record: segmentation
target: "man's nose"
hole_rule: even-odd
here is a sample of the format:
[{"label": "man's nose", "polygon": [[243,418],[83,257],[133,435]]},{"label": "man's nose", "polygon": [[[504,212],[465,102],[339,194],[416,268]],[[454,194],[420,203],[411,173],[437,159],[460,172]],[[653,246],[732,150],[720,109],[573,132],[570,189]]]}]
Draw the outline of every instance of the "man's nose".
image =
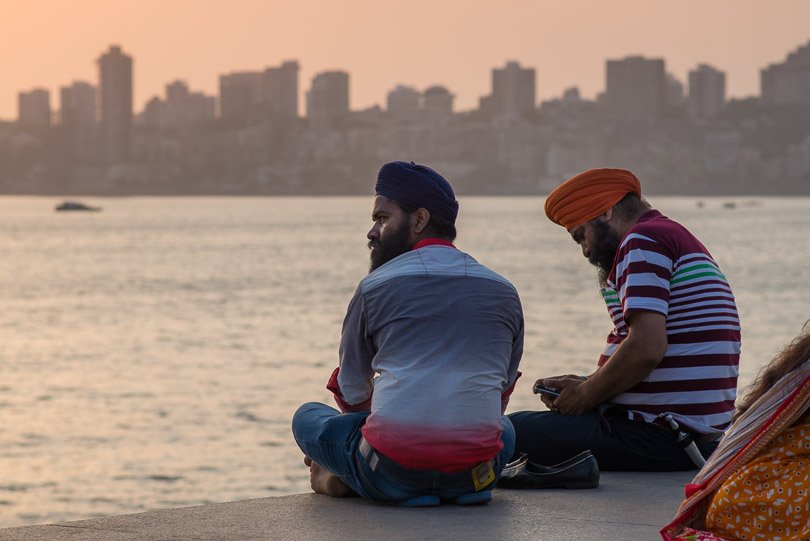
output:
[{"label": "man's nose", "polygon": [[373,225],[367,234],[367,237],[370,241],[379,237],[379,233],[377,224]]},{"label": "man's nose", "polygon": [[587,258],[591,257],[590,256],[590,251],[588,247],[583,243],[581,246],[583,256]]}]

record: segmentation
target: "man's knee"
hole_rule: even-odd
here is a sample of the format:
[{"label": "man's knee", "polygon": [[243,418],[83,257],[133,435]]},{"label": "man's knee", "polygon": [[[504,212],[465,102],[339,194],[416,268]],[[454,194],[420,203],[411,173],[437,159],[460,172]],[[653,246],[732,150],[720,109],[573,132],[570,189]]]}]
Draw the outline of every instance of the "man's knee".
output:
[{"label": "man's knee", "polygon": [[302,432],[306,430],[318,419],[323,417],[324,409],[332,409],[324,404],[316,402],[309,402],[300,406],[293,415],[292,422],[292,429],[294,437],[297,441],[301,441]]},{"label": "man's knee", "polygon": [[518,438],[529,433],[535,433],[543,431],[544,427],[553,425],[559,422],[562,415],[556,412],[542,411],[523,411],[514,413],[508,416],[514,428],[515,433]]}]

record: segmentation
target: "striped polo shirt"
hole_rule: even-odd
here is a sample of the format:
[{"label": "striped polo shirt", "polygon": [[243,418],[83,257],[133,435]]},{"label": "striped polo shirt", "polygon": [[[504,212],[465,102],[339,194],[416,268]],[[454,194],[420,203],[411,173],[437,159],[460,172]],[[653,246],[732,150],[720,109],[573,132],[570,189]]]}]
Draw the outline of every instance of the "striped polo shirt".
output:
[{"label": "striped polo shirt", "polygon": [[668,346],[664,358],[644,380],[611,400],[629,411],[630,418],[650,422],[660,415],[671,413],[679,423],[701,433],[719,433],[729,426],[734,411],[741,340],[740,325],[733,293],[724,275],[706,248],[685,228],[654,209],[643,215],[622,240],[602,294],[615,327],[608,336],[606,346],[599,360],[599,366],[604,365],[629,333],[625,318],[637,309],[665,314]]}]

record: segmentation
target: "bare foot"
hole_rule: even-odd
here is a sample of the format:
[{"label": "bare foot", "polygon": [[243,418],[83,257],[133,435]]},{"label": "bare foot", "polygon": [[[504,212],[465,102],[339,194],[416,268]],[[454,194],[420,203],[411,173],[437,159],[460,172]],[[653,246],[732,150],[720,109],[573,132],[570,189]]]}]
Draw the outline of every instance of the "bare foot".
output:
[{"label": "bare foot", "polygon": [[338,477],[312,460],[307,456],[304,463],[310,467],[310,481],[312,489],[315,493],[322,494],[337,498],[347,497],[356,495],[356,493]]}]

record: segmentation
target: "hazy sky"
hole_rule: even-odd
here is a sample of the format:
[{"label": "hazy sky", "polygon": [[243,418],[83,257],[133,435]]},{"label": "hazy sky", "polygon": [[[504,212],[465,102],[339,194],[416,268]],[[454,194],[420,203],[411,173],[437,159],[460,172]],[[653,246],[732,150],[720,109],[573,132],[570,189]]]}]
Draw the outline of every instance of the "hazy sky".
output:
[{"label": "hazy sky", "polygon": [[604,59],[639,54],[666,58],[667,69],[685,82],[687,71],[703,61],[726,71],[728,95],[735,97],[759,94],[759,69],[770,63],[783,61],[787,53],[810,40],[810,0],[529,0],[284,0],[0,0],[3,23],[0,33],[0,119],[17,118],[17,91],[40,86],[51,90],[51,107],[58,108],[58,87],[76,79],[97,83],[96,58],[114,42],[134,57],[135,105],[138,112],[152,95],[163,95],[165,83],[178,78],[185,79],[193,89],[216,95],[219,74],[237,70],[257,70],[289,58],[300,61],[302,98],[315,72],[340,68],[351,73],[351,100],[353,109],[384,102],[387,91],[402,82],[423,89],[432,84],[445,84],[456,96],[457,109],[475,108],[478,98],[490,90],[490,69],[512,59],[536,68],[538,99],[559,96],[565,88],[576,84],[589,99],[604,88]]}]

